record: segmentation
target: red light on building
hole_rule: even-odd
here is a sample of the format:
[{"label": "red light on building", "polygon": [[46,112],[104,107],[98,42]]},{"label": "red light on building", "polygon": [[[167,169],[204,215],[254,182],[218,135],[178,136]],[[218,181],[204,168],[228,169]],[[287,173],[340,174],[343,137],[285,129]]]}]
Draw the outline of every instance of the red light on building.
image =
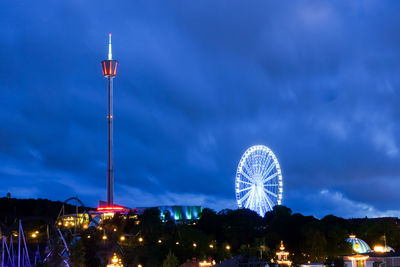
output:
[{"label": "red light on building", "polygon": [[96,210],[100,212],[119,212],[124,211],[122,212],[127,212],[130,210],[126,208],[121,206],[100,206],[102,207],[98,207]]}]

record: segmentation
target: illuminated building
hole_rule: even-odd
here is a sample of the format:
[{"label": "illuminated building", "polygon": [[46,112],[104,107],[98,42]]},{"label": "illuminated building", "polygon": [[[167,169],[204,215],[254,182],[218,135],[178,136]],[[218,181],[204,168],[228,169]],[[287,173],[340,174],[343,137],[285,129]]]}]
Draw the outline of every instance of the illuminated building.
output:
[{"label": "illuminated building", "polygon": [[344,256],[345,267],[371,267],[375,266],[390,267],[395,267],[400,266],[400,253],[396,252],[368,252],[370,253],[358,254],[354,255]]},{"label": "illuminated building", "polygon": [[155,208],[159,209],[160,213],[160,217],[163,222],[167,221],[167,216],[169,213],[170,218],[176,222],[177,223],[184,223],[188,224],[193,223],[195,224],[197,220],[199,220],[201,213],[204,209],[200,206],[180,206],[177,205],[173,206],[169,206],[147,207],[139,207],[135,209],[135,214],[142,215],[146,209],[150,209]]},{"label": "illuminated building", "polygon": [[356,254],[354,255],[344,256],[344,260],[346,267],[371,267],[372,263],[369,261],[367,262],[369,256],[364,254],[372,251],[369,246],[366,242],[358,238],[354,235],[350,235],[345,241],[351,244],[353,249]]},{"label": "illuminated building", "polygon": [[[97,227],[105,220],[113,218],[114,214],[119,214],[124,219],[134,219],[136,224],[141,224],[139,219],[145,210],[151,208],[140,208],[132,209],[119,205],[114,205],[110,206],[102,206],[98,207],[94,210],[89,210],[88,212],[64,215],[60,215],[57,219],[56,226],[59,228],[87,229],[92,226]],[[195,224],[200,217],[202,210],[202,206],[164,206],[160,207],[152,207],[154,208],[158,208],[160,212],[160,218],[165,223],[167,214],[169,213],[171,219],[178,223],[191,224]]]},{"label": "illuminated building", "polygon": [[160,215],[163,222],[164,220],[165,222],[167,213],[169,213],[172,219],[179,223],[187,222],[191,223],[190,222],[198,220],[202,211],[202,207],[200,206],[161,206],[157,208],[160,210]]},{"label": "illuminated building", "polygon": [[279,251],[276,253],[277,259],[278,257],[277,262],[280,266],[281,265],[291,266],[292,262],[289,260],[288,259],[289,252],[285,251],[285,248],[283,244],[283,241],[281,241],[280,247]]},{"label": "illuminated building", "polygon": [[95,209],[97,210],[91,210],[86,213],[81,213],[65,215],[59,216],[57,220],[56,226],[59,228],[74,228],[76,227],[80,229],[86,229],[92,226],[96,227],[101,224],[103,220],[111,219],[116,213],[120,214],[123,218],[127,219],[129,215],[129,219],[138,219],[138,215],[135,213],[135,209],[131,209],[121,206],[115,205],[113,206],[102,206]]},{"label": "illuminated building", "polygon": [[369,246],[365,242],[360,239],[358,239],[353,235],[346,241],[352,243],[353,249],[356,253],[356,254],[343,257],[345,265],[345,267],[371,267],[376,266],[393,267],[400,266],[400,253],[396,252],[390,247],[386,245],[386,236],[384,236],[385,244],[383,245],[378,245],[374,246],[374,251],[370,250]]},{"label": "illuminated building", "polygon": [[[372,267],[372,262],[368,261],[368,265],[367,262],[369,256],[367,255],[355,254],[357,255],[345,256],[344,259],[346,267]],[[350,265],[349,263],[350,261]]]},{"label": "illuminated building", "polygon": [[372,251],[368,244],[364,241],[358,238],[354,235],[350,235],[349,238],[346,239],[346,241],[352,245],[353,250],[357,253],[365,253],[370,252]]}]

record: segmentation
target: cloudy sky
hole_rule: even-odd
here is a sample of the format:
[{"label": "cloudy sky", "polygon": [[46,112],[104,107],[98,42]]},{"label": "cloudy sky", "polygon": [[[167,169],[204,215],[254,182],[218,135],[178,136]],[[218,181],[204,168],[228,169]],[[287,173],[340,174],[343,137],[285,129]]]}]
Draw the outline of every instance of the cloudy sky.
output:
[{"label": "cloudy sky", "polygon": [[400,216],[400,210],[400,137],[400,2],[372,0],[340,1],[244,1],[240,0],[120,1],[55,1],[3,1],[0,5],[0,107],[0,196],[10,191],[14,197],[62,200],[76,195],[89,206],[96,206],[99,199],[106,199],[106,80],[102,77],[100,63],[107,56],[107,33],[113,33],[113,55],[120,63],[115,85],[114,131],[115,135],[115,202],[131,207],[176,204],[198,204],[216,209],[235,208],[234,179],[237,165],[243,152],[251,145],[264,144],[274,151],[282,168],[284,184],[283,204],[295,211],[320,217],[330,213],[345,217]]}]

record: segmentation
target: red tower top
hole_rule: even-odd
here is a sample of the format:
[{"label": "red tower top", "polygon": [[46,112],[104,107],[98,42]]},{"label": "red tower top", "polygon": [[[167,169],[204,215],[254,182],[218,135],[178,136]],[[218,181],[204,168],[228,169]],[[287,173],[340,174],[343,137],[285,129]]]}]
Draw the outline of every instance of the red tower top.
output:
[{"label": "red tower top", "polygon": [[116,76],[118,61],[112,59],[112,55],[111,36],[111,32],[109,35],[109,44],[108,59],[101,62],[103,74],[106,78],[110,77],[112,78]]}]

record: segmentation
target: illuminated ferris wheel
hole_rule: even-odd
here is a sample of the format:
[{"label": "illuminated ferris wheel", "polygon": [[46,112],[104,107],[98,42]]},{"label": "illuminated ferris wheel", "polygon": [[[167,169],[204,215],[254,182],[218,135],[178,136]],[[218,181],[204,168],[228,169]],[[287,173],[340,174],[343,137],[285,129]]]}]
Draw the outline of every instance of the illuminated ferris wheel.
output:
[{"label": "illuminated ferris wheel", "polygon": [[271,211],[275,205],[281,205],[283,189],[283,186],[281,170],[277,159],[273,152],[268,147],[261,145],[251,147],[246,150],[241,159],[238,166],[236,177],[235,187],[236,197],[239,208],[247,208],[257,212],[260,216],[264,216],[266,212]]}]

